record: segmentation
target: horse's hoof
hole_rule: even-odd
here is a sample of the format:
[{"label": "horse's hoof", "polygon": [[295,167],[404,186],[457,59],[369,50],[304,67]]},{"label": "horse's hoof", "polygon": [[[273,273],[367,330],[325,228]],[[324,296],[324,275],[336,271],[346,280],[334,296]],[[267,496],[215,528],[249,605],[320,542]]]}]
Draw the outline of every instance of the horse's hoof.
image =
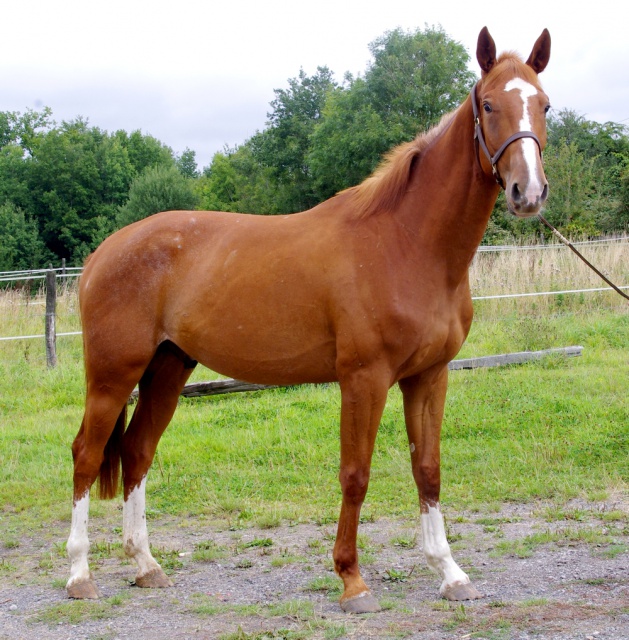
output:
[{"label": "horse's hoof", "polygon": [[100,590],[92,578],[90,579],[72,583],[71,585],[69,582],[66,588],[68,597],[72,599],[99,599],[102,595]]},{"label": "horse's hoof", "polygon": [[173,585],[172,581],[167,577],[161,568],[157,568],[141,576],[136,577],[135,582],[135,586],[143,588],[163,588],[172,587]]},{"label": "horse's hoof", "polygon": [[442,596],[448,600],[453,601],[475,600],[484,597],[469,583],[466,584],[456,583],[455,584],[446,586],[442,592]]},{"label": "horse's hoof", "polygon": [[379,603],[369,591],[366,591],[358,595],[340,601],[340,607],[344,612],[356,614],[371,613],[377,612],[381,610]]}]

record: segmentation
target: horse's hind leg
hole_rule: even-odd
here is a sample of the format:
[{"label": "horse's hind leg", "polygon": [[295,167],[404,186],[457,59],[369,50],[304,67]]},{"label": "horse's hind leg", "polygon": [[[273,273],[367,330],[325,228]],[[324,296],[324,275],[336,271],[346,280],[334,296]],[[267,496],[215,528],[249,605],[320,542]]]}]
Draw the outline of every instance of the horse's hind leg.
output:
[{"label": "horse's hind leg", "polygon": [[441,595],[450,600],[468,600],[482,597],[470,583],[469,577],[460,568],[452,557],[446,537],[444,522],[440,507],[440,436],[447,384],[447,365],[423,373],[417,376],[399,382],[403,394],[405,418],[410,448],[413,474],[419,491],[423,547],[428,565],[443,578],[440,590]]},{"label": "horse's hind leg", "polygon": [[150,552],[145,511],[145,491],[146,477],[160,438],[174,414],[179,396],[196,363],[172,343],[166,342],[160,346],[139,383],[139,400],[123,440],[122,461],[124,488],[123,523],[123,539],[125,552],[137,562],[136,586],[144,587],[166,587],[172,584]]},{"label": "horse's hind leg", "polygon": [[113,382],[101,385],[88,381],[86,407],[81,427],[74,441],[72,448],[74,463],[74,488],[71,532],[67,544],[67,550],[71,563],[71,573],[67,585],[68,596],[72,598],[97,598],[101,595],[90,573],[88,563],[89,540],[87,532],[90,488],[100,473],[101,479],[101,496],[111,498],[115,494],[119,469],[119,446],[125,426],[126,402],[134,383],[130,380],[125,384],[120,378],[115,386]]}]

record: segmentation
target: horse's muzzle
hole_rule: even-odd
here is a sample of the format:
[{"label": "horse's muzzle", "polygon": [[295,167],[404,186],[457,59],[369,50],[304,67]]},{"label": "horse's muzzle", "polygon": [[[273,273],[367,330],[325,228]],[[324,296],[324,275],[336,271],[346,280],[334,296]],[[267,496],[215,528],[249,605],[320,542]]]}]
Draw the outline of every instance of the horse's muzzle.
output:
[{"label": "horse's muzzle", "polygon": [[511,213],[522,218],[526,218],[535,216],[540,212],[548,197],[548,184],[545,180],[540,189],[532,189],[522,190],[516,181],[512,184],[508,183],[505,190],[508,208]]}]

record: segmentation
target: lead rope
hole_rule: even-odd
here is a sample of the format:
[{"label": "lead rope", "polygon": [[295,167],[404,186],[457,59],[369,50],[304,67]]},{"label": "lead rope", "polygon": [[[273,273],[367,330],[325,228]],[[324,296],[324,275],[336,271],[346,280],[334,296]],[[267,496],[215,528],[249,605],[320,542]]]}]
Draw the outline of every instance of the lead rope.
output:
[{"label": "lead rope", "polygon": [[568,247],[588,266],[601,278],[615,290],[619,294],[626,299],[629,300],[629,295],[625,294],[621,289],[612,282],[583,256],[554,226],[545,219],[541,213],[537,215],[541,222],[549,228],[552,232],[562,243]]}]

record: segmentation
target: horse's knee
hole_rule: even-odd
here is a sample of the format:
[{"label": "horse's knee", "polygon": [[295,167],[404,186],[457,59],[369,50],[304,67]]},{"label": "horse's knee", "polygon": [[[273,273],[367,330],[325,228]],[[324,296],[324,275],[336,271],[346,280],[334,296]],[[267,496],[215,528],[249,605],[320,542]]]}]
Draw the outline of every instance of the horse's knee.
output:
[{"label": "horse's knee", "polygon": [[353,468],[342,469],[339,475],[339,478],[344,498],[354,504],[360,504],[363,502],[367,492],[369,480],[369,470],[362,467],[357,467]]}]

